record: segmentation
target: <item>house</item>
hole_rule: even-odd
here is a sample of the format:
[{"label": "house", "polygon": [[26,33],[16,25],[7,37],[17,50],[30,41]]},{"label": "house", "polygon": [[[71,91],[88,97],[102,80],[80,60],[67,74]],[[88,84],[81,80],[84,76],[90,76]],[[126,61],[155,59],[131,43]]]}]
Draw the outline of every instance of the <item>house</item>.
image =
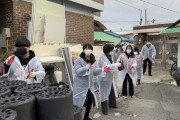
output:
[{"label": "house", "polygon": [[[56,27],[55,33],[57,31],[58,31],[61,38],[59,43],[63,42],[66,43],[70,43],[81,44],[89,42],[90,43],[94,44],[93,33],[94,35],[94,25],[97,20],[98,22],[100,18],[100,14],[104,9],[104,0],[41,0],[35,1],[36,5],[41,2],[40,6],[33,6],[32,1],[33,0],[0,0],[0,17],[1,15],[0,24],[0,35],[2,32],[3,28],[10,28],[10,30],[11,36],[8,38],[9,42],[8,46],[9,46],[12,51],[13,49],[14,43],[16,39],[22,37],[26,37],[30,39],[32,43],[44,43],[53,42],[50,40],[55,40],[53,39],[49,39],[52,38],[53,31],[52,30],[45,33],[51,32],[52,34],[47,35],[44,35],[45,31],[42,30],[43,24],[38,24],[38,22],[40,23],[45,21],[44,16],[46,16],[49,21],[57,19],[63,21],[57,25],[62,27]],[[34,17],[34,13],[39,13],[37,14]],[[51,25],[47,26],[51,28]],[[33,32],[31,34],[31,31],[35,31]],[[57,10],[54,8],[58,8]],[[36,24],[35,26],[34,24],[35,22]],[[51,16],[56,16],[54,17]],[[38,21],[35,20],[40,20]],[[47,42],[46,40],[47,37]]]},{"label": "house", "polygon": [[166,29],[161,32],[161,35],[165,36],[166,39],[170,38],[174,38],[172,40],[176,39],[178,42],[177,41],[178,45],[178,48],[176,52],[177,55],[176,56],[178,59],[177,64],[177,68],[175,74],[175,79],[178,86],[180,86],[180,75],[179,77],[180,71],[180,19],[174,23]]},{"label": "house", "polygon": [[135,26],[133,27],[134,37],[135,41],[134,42],[135,46],[139,47],[140,51],[141,49],[145,43],[146,40],[150,40],[155,47],[156,49],[156,56],[155,63],[159,65],[164,66],[172,63],[169,61],[169,57],[178,55],[177,54],[177,38],[172,38],[168,37],[166,38],[160,34],[161,31],[167,28],[173,24],[175,22],[167,22],[169,23],[164,23],[150,24]]},{"label": "house", "polygon": [[130,30],[126,31],[115,32],[113,32],[120,35],[121,36],[128,38],[133,38],[134,37],[133,30]]}]

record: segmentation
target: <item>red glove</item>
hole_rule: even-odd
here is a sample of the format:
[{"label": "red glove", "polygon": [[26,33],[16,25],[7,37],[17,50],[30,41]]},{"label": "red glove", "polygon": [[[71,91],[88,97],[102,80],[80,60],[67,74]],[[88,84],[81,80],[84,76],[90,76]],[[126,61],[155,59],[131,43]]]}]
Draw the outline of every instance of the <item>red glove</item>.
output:
[{"label": "red glove", "polygon": [[122,63],[122,57],[121,57],[119,62]]},{"label": "red glove", "polygon": [[15,55],[12,55],[7,61],[8,66],[9,65],[14,61]]},{"label": "red glove", "polygon": [[5,74],[5,67],[4,65],[2,71],[3,73],[1,74]]},{"label": "red glove", "polygon": [[105,67],[104,66],[102,70],[104,71],[102,72],[107,72],[111,69],[110,68],[106,66]]},{"label": "red glove", "polygon": [[131,66],[130,68],[131,70],[134,69],[134,66]]},{"label": "red glove", "polygon": [[28,79],[31,74],[34,70],[33,68],[30,73],[27,75],[26,79]]},{"label": "red glove", "polygon": [[92,64],[90,63],[88,63],[90,68],[91,68]]}]

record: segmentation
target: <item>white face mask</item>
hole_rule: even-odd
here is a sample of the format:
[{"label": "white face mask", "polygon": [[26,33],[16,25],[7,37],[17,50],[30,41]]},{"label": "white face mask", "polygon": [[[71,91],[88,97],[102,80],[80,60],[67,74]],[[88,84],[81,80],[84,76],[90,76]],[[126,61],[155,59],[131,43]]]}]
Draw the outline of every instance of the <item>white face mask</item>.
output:
[{"label": "white face mask", "polygon": [[90,50],[84,50],[85,55],[90,56],[90,55],[92,51]]},{"label": "white face mask", "polygon": [[137,53],[139,52],[134,52],[135,55],[139,54]]},{"label": "white face mask", "polygon": [[112,50],[109,54],[109,55],[113,56],[113,52]]},{"label": "white face mask", "polygon": [[129,50],[125,51],[129,54],[130,52],[131,54],[131,50],[127,49]]}]

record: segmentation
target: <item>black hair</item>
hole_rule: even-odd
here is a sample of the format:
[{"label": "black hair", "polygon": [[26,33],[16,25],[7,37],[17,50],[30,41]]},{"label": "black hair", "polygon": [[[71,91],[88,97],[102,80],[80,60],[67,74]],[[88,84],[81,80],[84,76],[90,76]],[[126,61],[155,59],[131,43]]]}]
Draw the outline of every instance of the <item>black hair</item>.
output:
[{"label": "black hair", "polygon": [[[127,45],[126,49],[125,50],[125,54],[130,57],[133,58],[135,57],[134,51],[132,46],[131,45]],[[131,53],[129,55],[127,52],[127,48],[130,47],[131,49]]]},{"label": "black hair", "polygon": [[87,47],[92,50],[93,50],[93,46],[89,43],[87,43],[83,45],[83,49],[84,51]]},{"label": "black hair", "polygon": [[136,47],[135,46],[134,50],[136,53],[137,51],[139,56],[139,49],[140,48]]},{"label": "black hair", "polygon": [[107,54],[115,48],[110,44],[106,44],[103,48],[103,52],[106,54]]},{"label": "black hair", "polygon": [[112,58],[112,56],[107,53],[111,53],[109,52],[111,51],[115,48],[110,44],[106,44],[103,48],[103,51],[105,55],[106,55],[108,59],[111,63],[112,64],[113,63]]},{"label": "black hair", "polygon": [[31,44],[29,40],[25,38],[20,38],[16,40],[15,43],[15,47],[27,47],[31,46]]}]

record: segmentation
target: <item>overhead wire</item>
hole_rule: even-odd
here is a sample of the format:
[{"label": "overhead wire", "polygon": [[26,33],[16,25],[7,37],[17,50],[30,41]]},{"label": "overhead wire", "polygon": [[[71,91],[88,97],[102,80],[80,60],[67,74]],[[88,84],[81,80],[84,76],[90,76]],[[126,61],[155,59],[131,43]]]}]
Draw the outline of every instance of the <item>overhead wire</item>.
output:
[{"label": "overhead wire", "polygon": [[180,12],[178,11],[172,10],[168,8],[166,8],[162,6],[149,2],[144,0],[139,0],[141,1],[154,6],[167,10],[173,12],[180,14]]}]

